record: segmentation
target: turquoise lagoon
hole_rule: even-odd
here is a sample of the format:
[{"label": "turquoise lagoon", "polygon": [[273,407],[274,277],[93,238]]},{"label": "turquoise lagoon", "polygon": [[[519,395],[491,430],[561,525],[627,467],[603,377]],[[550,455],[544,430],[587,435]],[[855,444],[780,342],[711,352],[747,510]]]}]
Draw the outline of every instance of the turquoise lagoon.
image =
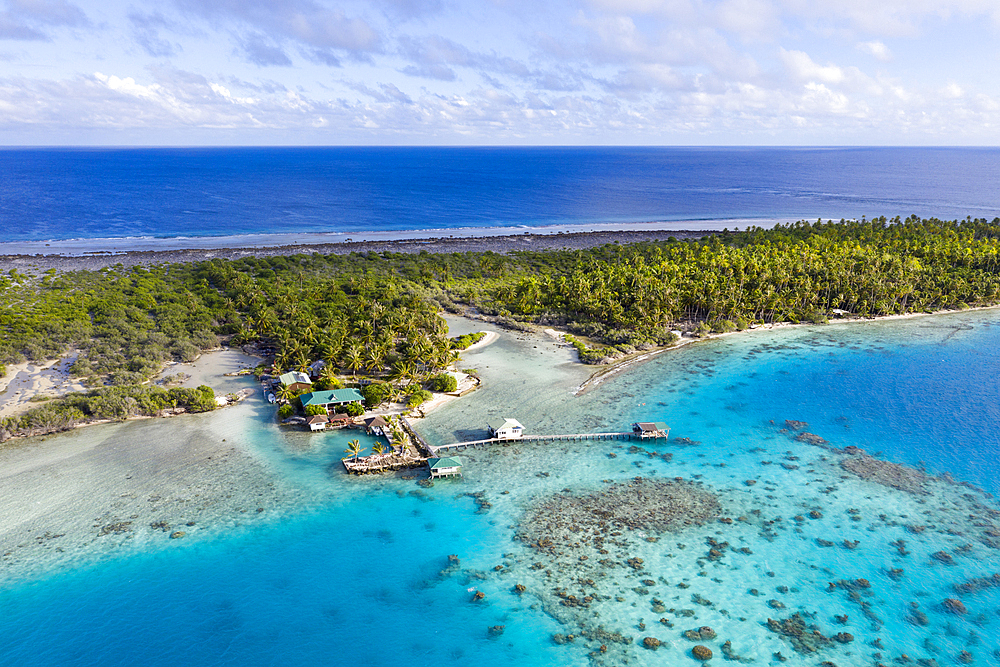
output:
[{"label": "turquoise lagoon", "polygon": [[[465,478],[422,488],[411,479],[347,477],[338,467],[348,436],[282,432],[272,425],[269,407],[260,402],[206,416],[198,427],[224,433],[264,465],[284,493],[256,515],[256,491],[237,477],[226,481],[252,515],[208,516],[183,540],[168,540],[162,532],[138,530],[134,541],[91,562],[44,561],[30,576],[8,568],[0,595],[0,664],[8,665],[318,665],[476,665],[699,664],[690,651],[698,643],[714,651],[713,664],[805,665],[956,664],[1000,665],[1000,589],[988,581],[961,593],[953,585],[1000,571],[997,532],[1000,448],[997,379],[1000,375],[1000,312],[985,311],[872,323],[790,328],[728,336],[663,353],[575,397],[589,370],[571,362],[570,351],[547,338],[503,331],[497,344],[465,354],[462,362],[481,371],[484,388],[431,414],[418,425],[429,441],[444,442],[478,435],[489,416],[512,416],[536,434],[624,430],[635,420],[667,421],[672,437],[630,452],[630,442],[524,443],[465,452]],[[517,540],[528,508],[556,497],[595,494],[637,478],[694,480],[718,498],[722,518],[672,533],[622,529],[602,556],[587,544],[558,553],[540,552]],[[918,493],[861,478],[840,464],[849,446],[862,448],[884,460],[927,471]],[[767,626],[796,614],[826,637],[848,632],[854,641],[821,643],[810,653]],[[157,423],[131,423],[114,429],[123,443],[147,439]],[[797,441],[784,420],[799,420],[826,445]],[[710,625],[716,637],[691,642],[683,632]],[[566,606],[558,591],[593,598],[587,606]],[[451,319],[453,333],[483,328],[479,323]],[[961,600],[965,614],[943,605],[945,599]],[[645,636],[661,640],[656,651],[641,646]],[[643,559],[638,570],[625,564],[625,557]]]}]

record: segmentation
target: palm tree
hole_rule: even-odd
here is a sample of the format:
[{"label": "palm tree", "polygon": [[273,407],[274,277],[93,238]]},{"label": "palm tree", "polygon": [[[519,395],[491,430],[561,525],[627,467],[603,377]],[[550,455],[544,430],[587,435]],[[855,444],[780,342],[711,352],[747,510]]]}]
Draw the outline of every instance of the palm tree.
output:
[{"label": "palm tree", "polygon": [[346,351],[345,358],[346,365],[352,372],[352,377],[364,364],[363,349],[359,342],[353,342],[348,347]]},{"label": "palm tree", "polygon": [[294,358],[298,370],[302,372],[308,372],[309,364],[309,357],[305,349],[300,347],[295,349]]},{"label": "palm tree", "polygon": [[365,359],[369,370],[375,374],[380,374],[383,369],[385,357],[388,353],[388,345],[376,342],[367,349]]},{"label": "palm tree", "polygon": [[357,438],[348,443],[348,447],[345,453],[352,454],[354,457],[355,462],[359,455],[365,448],[361,446],[360,442]]},{"label": "palm tree", "polygon": [[320,379],[332,384],[336,383],[338,381],[337,370],[334,366],[327,361],[320,374]]},{"label": "palm tree", "polygon": [[378,443],[374,445],[372,449],[375,454],[382,454],[386,451],[386,447],[380,443]]}]

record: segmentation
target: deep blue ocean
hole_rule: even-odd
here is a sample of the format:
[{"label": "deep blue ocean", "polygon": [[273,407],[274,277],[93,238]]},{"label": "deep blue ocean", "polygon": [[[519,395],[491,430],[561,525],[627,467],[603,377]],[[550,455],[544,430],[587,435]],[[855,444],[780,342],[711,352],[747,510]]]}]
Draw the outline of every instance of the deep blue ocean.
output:
[{"label": "deep blue ocean", "polygon": [[1000,216],[1000,150],[969,148],[392,148],[278,148],[10,149],[0,151],[0,242],[81,238],[176,237],[287,233],[383,231],[662,221],[685,221],[681,228],[723,226],[732,220],[782,221],[916,215],[946,219]]}]

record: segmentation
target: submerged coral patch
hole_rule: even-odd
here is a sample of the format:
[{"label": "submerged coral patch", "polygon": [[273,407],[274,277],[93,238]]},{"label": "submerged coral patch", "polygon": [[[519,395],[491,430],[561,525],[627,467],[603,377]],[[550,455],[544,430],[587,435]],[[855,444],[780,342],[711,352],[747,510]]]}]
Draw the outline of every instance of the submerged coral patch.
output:
[{"label": "submerged coral patch", "polygon": [[637,530],[657,532],[680,530],[687,527],[704,524],[721,513],[717,496],[697,483],[678,478],[671,480],[659,480],[636,478],[628,482],[614,484],[601,491],[578,495],[562,493],[547,497],[535,503],[525,514],[518,530],[518,538],[535,549],[551,552],[557,549],[572,548],[590,542],[597,548],[601,548],[603,542],[622,530]]},{"label": "submerged coral patch", "polygon": [[928,480],[928,476],[920,471],[906,466],[874,458],[858,448],[851,448],[860,454],[845,457],[841,462],[841,466],[846,470],[866,480],[906,492],[920,495],[927,494],[926,484]]}]

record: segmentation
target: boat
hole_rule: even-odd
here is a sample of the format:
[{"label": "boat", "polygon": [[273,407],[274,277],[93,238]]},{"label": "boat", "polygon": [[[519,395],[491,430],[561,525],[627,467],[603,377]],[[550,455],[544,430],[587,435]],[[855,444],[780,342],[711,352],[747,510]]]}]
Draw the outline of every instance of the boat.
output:
[{"label": "boat", "polygon": [[276,403],[276,397],[274,393],[269,392],[266,396],[268,402],[272,404]]}]

